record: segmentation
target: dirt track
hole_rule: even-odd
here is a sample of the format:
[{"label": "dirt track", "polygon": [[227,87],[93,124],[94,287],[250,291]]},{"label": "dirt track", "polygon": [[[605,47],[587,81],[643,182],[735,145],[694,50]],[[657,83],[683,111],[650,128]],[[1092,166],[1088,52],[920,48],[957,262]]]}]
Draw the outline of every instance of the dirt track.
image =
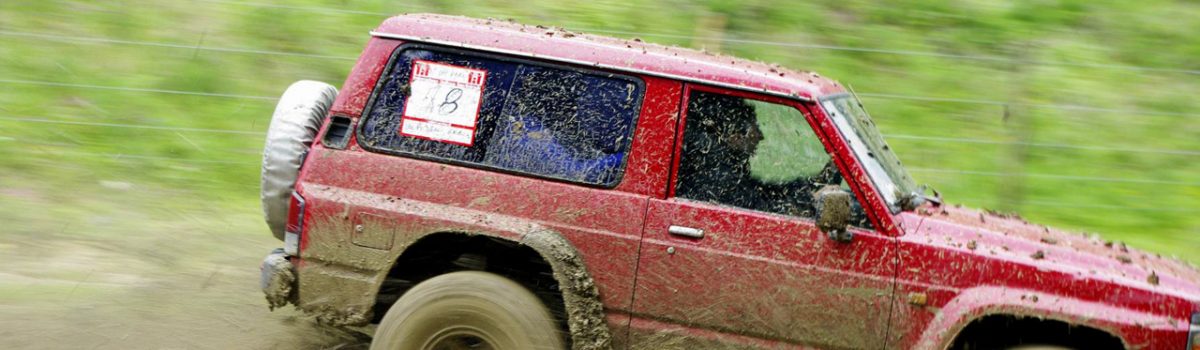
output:
[{"label": "dirt track", "polygon": [[319,327],[290,307],[270,313],[258,287],[258,262],[276,243],[258,217],[254,203],[244,203],[245,210],[211,209],[201,203],[179,203],[170,197],[145,192],[105,190],[83,198],[107,198],[65,204],[34,189],[0,189],[0,290],[0,348],[5,349],[343,349],[363,349],[370,340],[357,333]]}]

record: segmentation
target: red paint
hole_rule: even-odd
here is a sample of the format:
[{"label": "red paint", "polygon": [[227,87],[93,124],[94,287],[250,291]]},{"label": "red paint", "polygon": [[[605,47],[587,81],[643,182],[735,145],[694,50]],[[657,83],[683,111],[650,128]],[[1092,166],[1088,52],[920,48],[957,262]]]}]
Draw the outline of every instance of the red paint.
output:
[{"label": "red paint", "polygon": [[[1200,308],[1200,273],[1182,264],[1131,250],[1126,253],[1081,236],[1043,229],[1020,221],[953,208],[922,207],[923,216],[912,212],[892,213],[827,115],[811,100],[844,91],[837,83],[810,73],[786,71],[764,64],[687,50],[492,21],[410,14],[389,19],[378,28],[378,32],[542,58],[551,57],[717,83],[724,88],[629,72],[645,81],[645,95],[622,181],[611,190],[368,152],[353,139],[345,150],[332,150],[315,143],[296,187],[308,201],[307,229],[317,220],[368,214],[392,220],[397,234],[416,235],[450,230],[517,240],[532,229],[554,230],[567,238],[582,255],[599,288],[615,338],[633,345],[662,335],[681,334],[706,343],[785,348],[830,347],[945,348],[970,320],[986,314],[1011,313],[1063,320],[1112,332],[1132,348],[1180,349],[1186,346],[1187,317]],[[684,97],[690,88],[789,105],[803,112],[879,230],[857,230],[853,243],[836,243],[823,235],[809,219],[762,213],[673,198],[674,171],[678,168]],[[358,120],[389,57],[402,41],[372,37],[330,112]],[[701,240],[667,235],[670,224],[700,228],[707,233]],[[927,294],[926,306],[907,304],[909,293]],[[302,237],[301,250],[308,248],[310,234],[351,235],[347,232],[308,232]],[[1157,286],[1147,282],[1150,272],[1160,277]],[[1130,254],[1131,263],[1121,263],[1115,255]],[[1031,257],[1037,250],[1045,253],[1041,260]]]},{"label": "red paint", "polygon": [[[905,325],[899,329],[902,347],[938,347],[946,340],[939,332],[954,333],[973,317],[999,311],[1024,313],[1069,321],[1115,332],[1128,346],[1152,349],[1173,349],[1185,346],[1188,314],[1200,308],[1200,272],[1181,263],[1131,249],[1125,253],[1117,246],[1106,248],[1100,240],[1029,224],[1015,218],[1006,218],[958,208],[930,208],[928,217],[906,212],[899,217],[917,227],[899,239],[900,265],[896,296],[903,296],[910,292],[928,292],[930,301],[928,307],[912,307],[898,300],[892,323]],[[1159,285],[1151,285],[1147,278],[1153,270],[1159,277]],[[1123,263],[1115,257],[1122,254],[1132,256],[1132,263]],[[1032,258],[1036,251],[1044,252],[1044,259]],[[966,246],[975,240],[974,251]]]}]

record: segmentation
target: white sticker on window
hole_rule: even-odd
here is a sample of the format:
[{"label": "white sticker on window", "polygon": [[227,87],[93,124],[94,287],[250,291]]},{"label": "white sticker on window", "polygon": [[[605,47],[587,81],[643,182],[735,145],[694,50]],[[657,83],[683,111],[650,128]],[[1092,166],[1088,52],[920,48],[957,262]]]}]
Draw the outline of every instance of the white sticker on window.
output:
[{"label": "white sticker on window", "polygon": [[399,132],[403,135],[468,146],[472,145],[481,102],[483,87],[487,75],[486,71],[416,59],[413,63],[409,85],[410,92],[407,98]]},{"label": "white sticker on window", "polygon": [[418,119],[405,119],[401,125],[401,134],[419,138],[428,139],[469,146],[473,143],[474,129],[458,127],[443,123],[426,121]]}]

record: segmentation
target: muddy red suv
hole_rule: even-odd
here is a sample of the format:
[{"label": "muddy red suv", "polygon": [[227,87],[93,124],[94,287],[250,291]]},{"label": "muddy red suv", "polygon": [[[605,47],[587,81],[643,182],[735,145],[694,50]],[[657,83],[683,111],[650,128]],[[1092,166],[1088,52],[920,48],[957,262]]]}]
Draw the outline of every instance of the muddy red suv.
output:
[{"label": "muddy red suv", "polygon": [[564,349],[838,348],[1005,349],[1028,347],[1090,349],[1199,349],[1200,272],[1190,266],[1083,235],[1066,233],[1007,217],[945,205],[917,189],[852,92],[823,76],[719,55],[504,22],[429,15],[404,15],[384,21],[371,38],[340,93],[324,83],[300,82],[286,90],[272,122],[264,157],[263,203],[270,228],[285,244],[263,261],[263,287],[272,308],[291,303],[329,325],[376,325],[373,349]]}]

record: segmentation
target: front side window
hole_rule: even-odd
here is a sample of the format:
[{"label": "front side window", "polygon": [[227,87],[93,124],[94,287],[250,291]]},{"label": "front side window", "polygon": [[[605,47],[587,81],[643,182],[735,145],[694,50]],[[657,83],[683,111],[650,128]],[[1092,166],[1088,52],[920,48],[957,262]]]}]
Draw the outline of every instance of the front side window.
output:
[{"label": "front side window", "polygon": [[620,182],[644,90],[642,83],[630,77],[555,66],[502,57],[422,47],[402,47],[382,77],[369,105],[360,132],[359,142],[369,150],[410,155],[581,183],[611,187]]},{"label": "front side window", "polygon": [[[845,185],[831,158],[801,112],[790,106],[700,91],[692,91],[689,95],[682,149],[675,194],[678,197],[761,211],[807,218],[816,216],[811,194],[825,185]],[[855,226],[870,227],[860,208],[854,221]]]}]

